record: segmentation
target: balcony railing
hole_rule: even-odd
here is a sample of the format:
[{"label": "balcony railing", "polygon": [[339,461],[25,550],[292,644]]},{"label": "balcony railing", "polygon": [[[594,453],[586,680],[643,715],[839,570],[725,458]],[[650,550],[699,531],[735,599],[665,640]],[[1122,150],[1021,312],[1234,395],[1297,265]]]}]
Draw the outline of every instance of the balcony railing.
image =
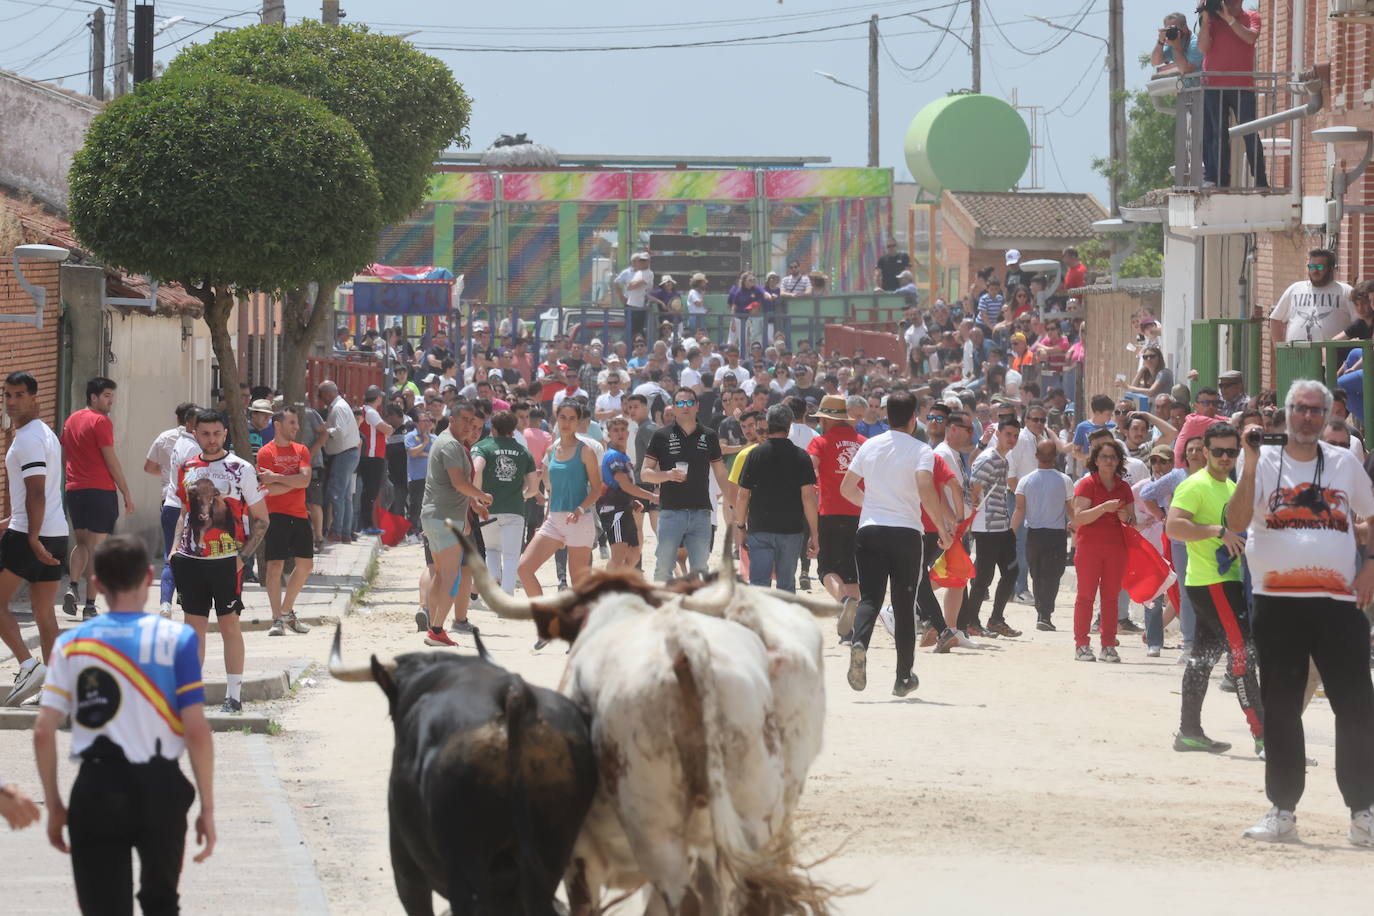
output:
[{"label": "balcony railing", "polygon": [[[1175,190],[1287,190],[1291,181],[1290,154],[1295,125],[1302,115],[1294,112],[1290,119],[1276,122],[1240,139],[1231,138],[1229,127],[1293,111],[1295,95],[1301,99],[1301,89],[1288,84],[1288,74],[1265,72],[1231,72],[1209,71],[1160,78],[1150,82],[1149,91],[1156,108],[1176,115],[1174,183]],[[1217,82],[1244,84],[1214,86]]]}]

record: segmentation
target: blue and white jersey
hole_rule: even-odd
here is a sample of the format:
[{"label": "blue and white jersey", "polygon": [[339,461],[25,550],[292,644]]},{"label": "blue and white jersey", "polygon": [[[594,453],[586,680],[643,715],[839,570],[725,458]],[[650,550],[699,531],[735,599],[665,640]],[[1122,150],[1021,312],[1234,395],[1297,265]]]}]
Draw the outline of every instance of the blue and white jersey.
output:
[{"label": "blue and white jersey", "polygon": [[102,734],[121,748],[129,762],[144,763],[156,755],[175,760],[185,750],[181,710],[205,702],[196,634],[188,625],[141,612],[117,612],[98,616],[61,635],[54,646],[42,695],[41,705],[72,715],[71,758],[77,758]]}]

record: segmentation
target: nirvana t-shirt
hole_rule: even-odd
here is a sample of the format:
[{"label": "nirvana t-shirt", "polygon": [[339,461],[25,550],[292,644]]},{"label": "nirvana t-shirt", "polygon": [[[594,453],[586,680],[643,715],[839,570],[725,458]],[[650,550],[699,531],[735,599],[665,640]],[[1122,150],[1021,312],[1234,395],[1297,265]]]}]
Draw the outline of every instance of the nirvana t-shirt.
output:
[{"label": "nirvana t-shirt", "polygon": [[482,489],[494,498],[488,510],[493,514],[523,514],[525,505],[523,492],[525,476],[537,469],[530,453],[513,438],[493,438],[482,439],[472,447],[472,458],[482,457],[485,462],[482,478]]},{"label": "nirvana t-shirt", "polygon": [[1309,281],[1299,281],[1289,286],[1280,297],[1269,318],[1286,322],[1285,341],[1329,340],[1357,319],[1351,299],[1351,286],[1340,282],[1331,282],[1317,288]]},{"label": "nirvana t-shirt", "polygon": [[1374,486],[1351,450],[1320,444],[1320,460],[1295,462],[1281,446],[1262,446],[1256,476],[1254,511],[1245,552],[1255,593],[1274,596],[1321,597],[1355,601],[1352,585],[1357,572],[1355,520],[1374,514]]}]

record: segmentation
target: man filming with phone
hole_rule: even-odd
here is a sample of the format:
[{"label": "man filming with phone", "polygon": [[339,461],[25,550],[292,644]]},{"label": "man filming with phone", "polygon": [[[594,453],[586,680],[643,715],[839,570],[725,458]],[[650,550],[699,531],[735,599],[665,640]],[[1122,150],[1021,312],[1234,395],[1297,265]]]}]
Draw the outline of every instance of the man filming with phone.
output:
[{"label": "man filming with phone", "polygon": [[1295,809],[1305,786],[1305,749],[1301,716],[1310,662],[1319,669],[1336,722],[1336,779],[1351,816],[1348,840],[1356,846],[1374,846],[1374,688],[1369,673],[1370,623],[1361,609],[1374,597],[1374,550],[1368,545],[1357,552],[1356,523],[1374,514],[1374,486],[1351,451],[1323,443],[1320,437],[1333,403],[1330,391],[1316,380],[1300,379],[1292,384],[1285,400],[1288,434],[1285,444],[1264,444],[1260,425],[1250,425],[1242,432],[1245,466],[1226,509],[1225,528],[1232,532],[1248,531],[1246,554],[1254,590],[1254,622],[1259,661],[1264,722],[1266,793],[1273,808],[1243,835],[1272,843],[1297,841]]}]

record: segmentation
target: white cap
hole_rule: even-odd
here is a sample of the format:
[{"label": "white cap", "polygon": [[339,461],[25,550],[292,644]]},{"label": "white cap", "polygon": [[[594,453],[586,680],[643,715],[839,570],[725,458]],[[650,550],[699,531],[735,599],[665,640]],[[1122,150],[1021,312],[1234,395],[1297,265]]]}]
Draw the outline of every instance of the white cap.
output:
[{"label": "white cap", "polygon": [[1021,253],[1016,249],[1008,249],[1005,254],[1005,264],[1008,266],[1019,262],[1021,258]]}]

